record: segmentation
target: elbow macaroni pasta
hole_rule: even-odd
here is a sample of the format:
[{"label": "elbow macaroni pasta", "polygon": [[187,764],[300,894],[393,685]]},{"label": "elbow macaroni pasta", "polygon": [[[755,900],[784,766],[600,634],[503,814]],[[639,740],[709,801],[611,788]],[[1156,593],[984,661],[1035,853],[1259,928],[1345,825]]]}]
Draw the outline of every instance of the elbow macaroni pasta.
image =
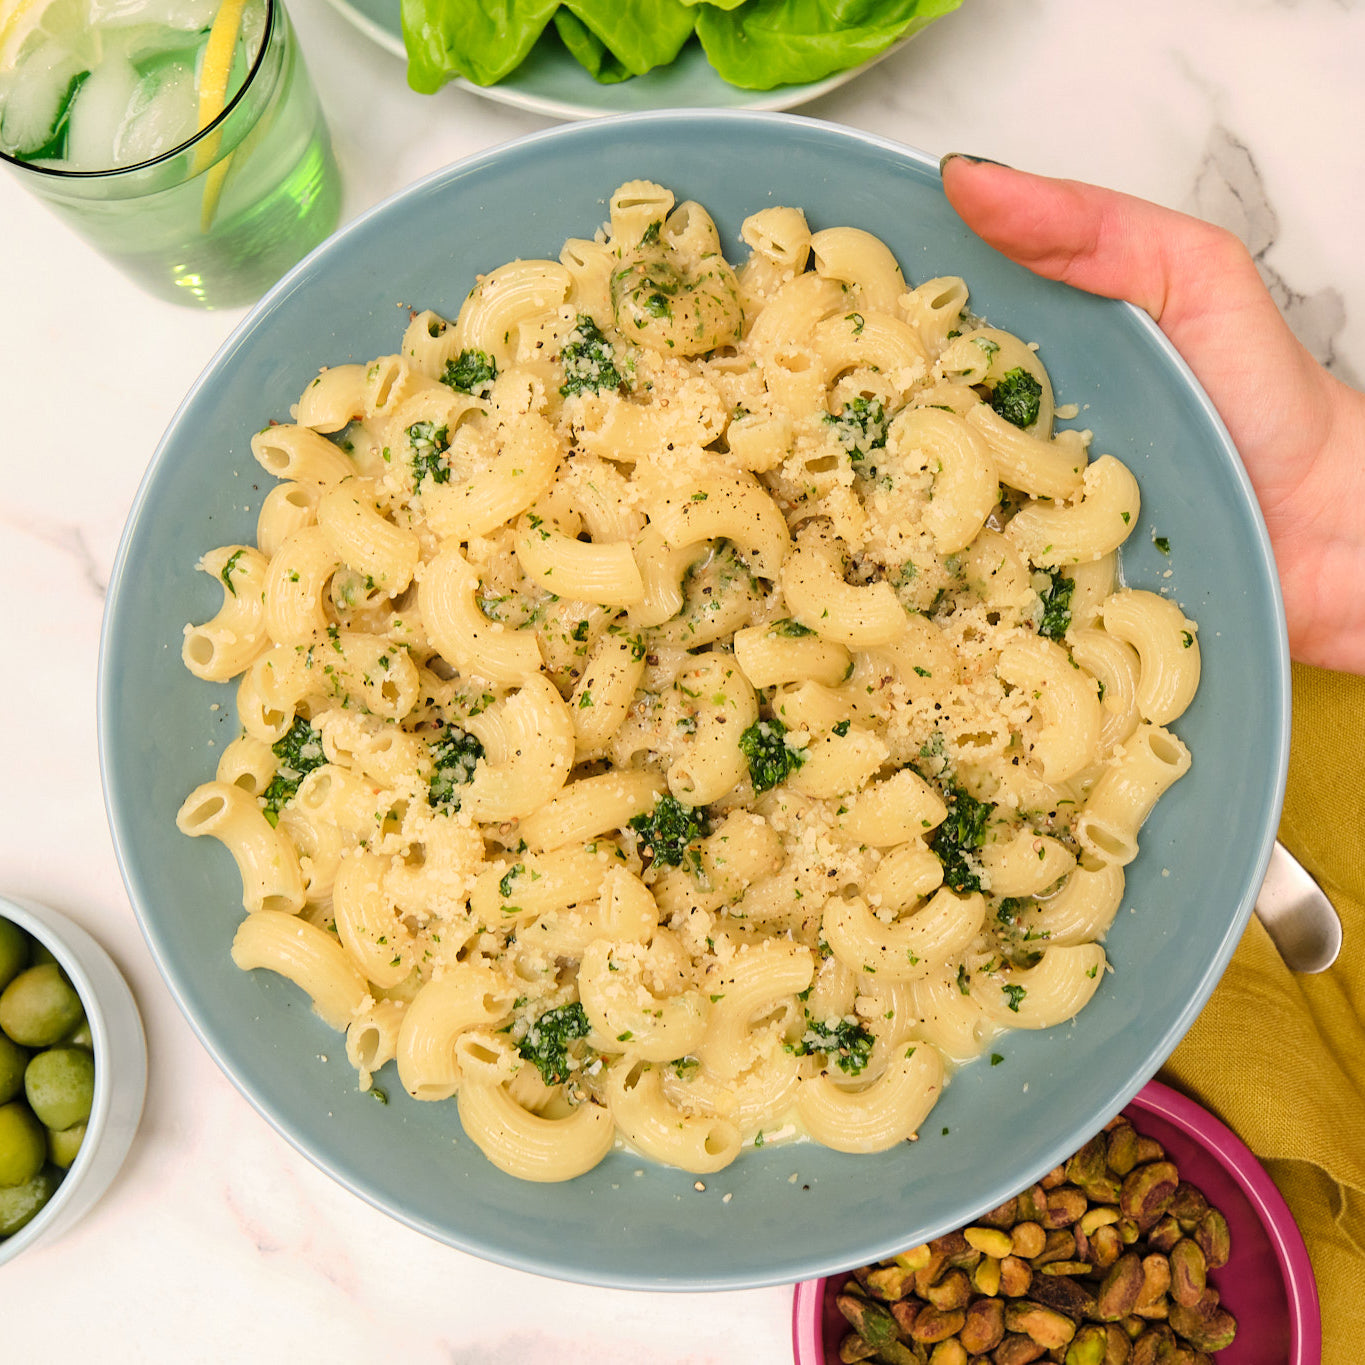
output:
[{"label": "elbow macaroni pasta", "polygon": [[184,664],[204,681],[236,681],[241,735],[178,812],[184,834],[214,836],[238,864],[245,911],[231,950],[237,966],[287,977],[338,1032],[364,1089],[390,1064],[413,1100],[454,1105],[465,1132],[497,1168],[532,1182],[575,1178],[619,1146],[695,1173],[718,1171],[749,1147],[796,1134],[847,1152],[876,1152],[913,1137],[951,1077],[1003,1030],[1064,1024],[1106,985],[1104,948],[1144,819],[1191,759],[1172,730],[1200,683],[1196,627],[1168,597],[1123,585],[1116,556],[1140,509],[1136,479],[1083,430],[1056,430],[1052,383],[1034,346],[971,315],[967,283],[949,275],[909,285],[887,244],[853,226],[812,231],[799,208],[765,207],[743,224],[749,260],[732,268],[707,210],[645,180],[614,193],[608,223],[550,260],[513,262],[482,276],[454,318],[414,311],[396,354],[323,368],[289,415],[252,438],[253,455],[280,482],[261,507],[256,544],[210,548],[197,565],[222,588],[213,616],[185,627]]}]

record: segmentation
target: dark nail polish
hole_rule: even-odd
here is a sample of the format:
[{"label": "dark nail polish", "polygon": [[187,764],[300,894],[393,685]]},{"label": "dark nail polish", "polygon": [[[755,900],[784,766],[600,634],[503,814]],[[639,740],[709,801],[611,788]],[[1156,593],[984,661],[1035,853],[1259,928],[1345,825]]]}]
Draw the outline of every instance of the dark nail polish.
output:
[{"label": "dark nail polish", "polygon": [[940,171],[941,175],[948,162],[954,159],[959,159],[971,164],[984,164],[998,166],[1007,169],[1014,169],[1005,163],[992,159],[959,152],[949,152],[940,158]]}]

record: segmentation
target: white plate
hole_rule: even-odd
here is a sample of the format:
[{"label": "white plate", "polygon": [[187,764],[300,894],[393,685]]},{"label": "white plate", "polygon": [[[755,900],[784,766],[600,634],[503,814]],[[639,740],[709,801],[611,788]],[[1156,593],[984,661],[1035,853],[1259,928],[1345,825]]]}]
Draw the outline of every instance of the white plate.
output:
[{"label": "white plate", "polygon": [[[483,87],[458,77],[451,84],[488,99],[556,118],[573,119],[667,108],[704,108],[778,111],[790,109],[837,89],[891,55],[915,35],[907,35],[877,57],[857,67],[808,84],[782,86],[766,91],[748,90],[730,84],[717,76],[695,38],[689,40],[676,60],[647,74],[615,84],[599,84],[554,37],[551,24],[522,65],[495,86]],[[400,0],[329,0],[335,9],[374,42],[405,61],[407,56],[401,29]]]}]

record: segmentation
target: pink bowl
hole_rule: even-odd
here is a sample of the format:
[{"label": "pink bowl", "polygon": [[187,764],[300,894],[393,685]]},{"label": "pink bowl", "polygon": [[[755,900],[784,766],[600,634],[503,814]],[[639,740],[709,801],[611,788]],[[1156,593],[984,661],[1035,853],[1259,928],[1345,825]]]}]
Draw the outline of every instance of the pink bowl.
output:
[{"label": "pink bowl", "polygon": [[[1304,1241],[1282,1196],[1250,1150],[1225,1125],[1186,1097],[1159,1083],[1149,1082],[1124,1112],[1139,1131],[1160,1141],[1180,1169],[1182,1177],[1200,1189],[1227,1218],[1233,1251],[1228,1265],[1213,1275],[1224,1305],[1240,1324],[1235,1342],[1216,1357],[1219,1365],[1321,1365],[1321,1320],[1315,1281]],[[793,1343],[796,1365],[838,1365],[838,1344],[849,1328],[834,1301],[846,1277],[835,1276],[796,1285],[793,1315]]]}]

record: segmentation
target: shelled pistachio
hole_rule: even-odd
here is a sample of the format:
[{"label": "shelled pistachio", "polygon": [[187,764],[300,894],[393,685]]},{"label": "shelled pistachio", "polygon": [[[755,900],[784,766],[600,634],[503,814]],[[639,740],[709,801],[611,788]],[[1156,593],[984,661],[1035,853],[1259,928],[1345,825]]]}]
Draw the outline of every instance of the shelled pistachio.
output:
[{"label": "shelled pistachio", "polygon": [[962,1229],[854,1273],[836,1300],[853,1330],[841,1343],[839,1359],[847,1365],[1031,1365],[1034,1361],[1068,1365],[1206,1365],[1235,1338],[1236,1324],[1208,1279],[1230,1257],[1228,1223],[1198,1189],[1184,1181],[1159,1142],[1119,1118],[1036,1183]]}]

